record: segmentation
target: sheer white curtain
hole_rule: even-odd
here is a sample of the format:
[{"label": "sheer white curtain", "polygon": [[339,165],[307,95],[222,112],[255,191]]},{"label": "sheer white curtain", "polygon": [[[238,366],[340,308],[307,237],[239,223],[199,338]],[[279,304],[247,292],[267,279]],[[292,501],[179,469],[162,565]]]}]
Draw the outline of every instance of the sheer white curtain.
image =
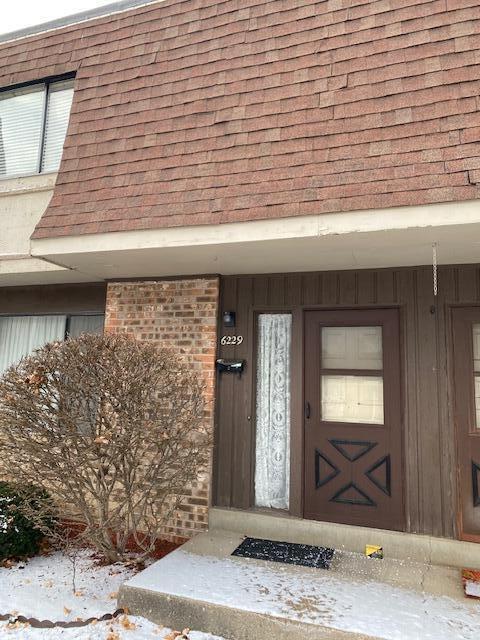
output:
[{"label": "sheer white curtain", "polygon": [[29,354],[35,349],[43,346],[47,343],[56,340],[64,340],[66,321],[66,316],[26,316],[24,317],[0,317],[0,375],[11,365],[21,360],[21,358]]},{"label": "sheer white curtain", "polygon": [[256,460],[255,483],[255,501],[257,506],[284,509],[289,509],[290,441],[290,361],[291,339],[291,314],[260,314],[258,318],[257,386],[256,393]]}]

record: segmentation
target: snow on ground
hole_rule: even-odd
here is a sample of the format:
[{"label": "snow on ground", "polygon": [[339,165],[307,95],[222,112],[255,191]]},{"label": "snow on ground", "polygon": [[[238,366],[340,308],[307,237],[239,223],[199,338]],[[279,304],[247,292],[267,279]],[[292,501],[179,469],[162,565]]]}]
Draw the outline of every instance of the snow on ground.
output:
[{"label": "snow on ground", "polygon": [[159,563],[153,565],[129,581],[129,586],[161,591],[165,593],[258,613],[264,613],[284,619],[296,620],[344,631],[361,633],[388,640],[480,640],[480,605],[472,600],[463,601],[358,577],[353,572],[344,576],[335,572],[236,558],[219,558],[191,553],[179,548]]},{"label": "snow on ground", "polygon": [[[75,593],[72,584],[72,563],[68,557],[58,552],[50,555],[37,557],[9,568],[0,568],[0,614],[9,613],[53,621],[82,619],[101,616],[106,613],[113,613],[117,607],[116,597],[120,585],[134,573],[122,565],[99,566],[90,551],[81,551],[76,562]],[[161,640],[168,637],[170,631],[139,617],[123,616],[113,621],[98,623],[81,628],[63,629],[37,629],[21,625],[10,625],[0,622],[0,639],[28,640]],[[192,631],[189,635],[190,640],[215,640],[214,636]]]}]

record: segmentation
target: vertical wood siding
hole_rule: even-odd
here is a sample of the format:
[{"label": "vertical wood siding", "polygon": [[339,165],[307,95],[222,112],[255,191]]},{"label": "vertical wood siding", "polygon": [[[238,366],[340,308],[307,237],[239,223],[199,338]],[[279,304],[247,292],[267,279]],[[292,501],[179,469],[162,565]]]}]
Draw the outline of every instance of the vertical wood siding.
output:
[{"label": "vertical wood siding", "polygon": [[[394,305],[401,309],[401,336],[402,370],[399,375],[403,398],[406,520],[408,531],[456,538],[456,481],[455,438],[452,409],[450,305],[480,304],[480,265],[440,267],[438,298],[434,299],[431,267],[376,270],[224,277],[221,288],[221,310],[236,310],[237,326],[233,329],[219,328],[219,336],[231,333],[245,336],[241,346],[219,346],[219,357],[246,358],[248,366],[241,378],[226,374],[219,376],[218,384],[213,502],[218,506],[248,509],[253,505],[254,439],[255,432],[254,407],[255,312],[274,310],[291,310],[294,314],[294,337],[295,351],[301,351],[302,309],[313,307],[355,307]],[[292,488],[292,514],[301,515],[301,457],[298,452],[301,435],[301,358],[294,352],[293,357],[299,362],[294,371],[292,402],[297,416],[292,422],[292,443],[295,462],[292,479],[298,484]]]},{"label": "vertical wood siding", "polygon": [[88,283],[86,284],[66,284],[13,287],[0,287],[0,315],[65,313],[104,312],[106,301],[106,285],[102,283]]}]

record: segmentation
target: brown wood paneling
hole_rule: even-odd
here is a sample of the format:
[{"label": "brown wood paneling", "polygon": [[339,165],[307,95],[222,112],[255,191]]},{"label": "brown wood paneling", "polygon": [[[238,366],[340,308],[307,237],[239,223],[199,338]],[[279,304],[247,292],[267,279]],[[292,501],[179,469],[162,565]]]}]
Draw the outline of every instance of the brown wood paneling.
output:
[{"label": "brown wood paneling", "polygon": [[90,284],[56,285],[20,287],[8,287],[0,288],[0,315],[17,314],[78,313],[97,312],[105,312],[106,290],[106,285],[102,283],[92,283]]},{"label": "brown wood paneling", "polygon": [[318,302],[321,298],[321,292],[322,288],[321,275],[315,274],[307,274],[302,277],[302,304],[307,306],[312,305],[318,304]]},{"label": "brown wood paneling", "polygon": [[[253,422],[251,418],[253,411],[251,392],[254,374],[254,360],[246,354],[253,353],[252,313],[242,313],[237,315],[236,328],[236,334],[244,336],[244,341],[241,345],[234,348],[234,357],[247,359],[247,366],[241,377],[225,374],[221,377],[227,376],[236,378],[233,382],[235,389],[233,400],[233,417],[237,426],[233,435],[233,441],[232,474],[235,480],[232,486],[232,502],[240,508],[249,508],[251,502],[252,488],[252,451],[253,447],[252,436]],[[244,278],[239,280],[237,288],[237,300],[238,308],[245,309],[251,303],[253,291],[253,278]],[[280,286],[279,293],[283,290]]]},{"label": "brown wood paneling", "polygon": [[268,302],[270,306],[279,308],[285,306],[285,297],[287,293],[285,284],[286,284],[286,275],[280,275],[278,276],[273,276],[269,278],[268,295]]},{"label": "brown wood paneling", "polygon": [[356,303],[360,305],[370,305],[375,303],[376,299],[376,281],[375,274],[369,271],[360,271],[357,275]]},{"label": "brown wood paneling", "polygon": [[[402,410],[404,425],[406,527],[409,531],[449,537],[456,537],[455,515],[457,511],[454,428],[451,407],[452,396],[450,318],[451,306],[458,304],[478,304],[480,300],[480,271],[478,265],[444,266],[439,269],[439,289],[436,301],[433,295],[431,267],[296,274],[279,274],[252,276],[230,276],[222,279],[222,309],[231,308],[237,312],[238,324],[233,333],[246,332],[247,340],[233,352],[247,360],[247,371],[252,368],[254,361],[253,311],[284,310],[293,312],[293,339],[296,351],[303,342],[303,308],[320,308],[380,306],[397,306],[400,310],[402,372],[399,380],[402,390]],[[215,503],[220,506],[243,508],[252,508],[252,495],[254,420],[246,421],[247,407],[253,410],[252,377],[247,374],[239,381],[228,375],[219,378],[217,426],[219,436],[215,464]],[[304,404],[296,396],[300,394],[302,363],[296,362],[292,402],[292,439],[300,437],[297,423]],[[297,515],[301,512],[301,486],[293,486],[291,511]],[[220,347],[220,357],[232,357],[232,347]],[[292,446],[292,466],[301,464],[301,456],[293,450]],[[292,481],[298,484],[299,480],[292,471]],[[219,335],[226,332],[220,328]]]},{"label": "brown wood paneling", "polygon": [[401,307],[401,324],[402,330],[401,334],[402,384],[404,392],[403,397],[403,408],[405,443],[405,456],[404,460],[406,487],[405,495],[407,526],[408,531],[421,531],[419,508],[419,453],[417,444],[419,428],[417,406],[418,371],[417,367],[418,357],[418,344],[416,330],[416,308],[415,299],[417,271],[408,271],[400,271],[398,277],[398,292],[399,300],[410,300],[411,302]]},{"label": "brown wood paneling", "polygon": [[304,382],[303,359],[303,324],[304,316],[302,308],[294,308],[292,314],[292,327],[291,388],[292,392],[291,403],[291,431],[290,486],[290,513],[297,517],[303,517],[303,505],[304,501],[303,490],[304,431],[304,407],[303,388]]},{"label": "brown wood paneling", "polygon": [[255,306],[268,306],[268,299],[269,281],[268,277],[259,277],[253,279],[253,297],[252,304]]},{"label": "brown wood paneling", "polygon": [[[215,479],[212,493],[214,504],[222,506],[229,506],[233,505],[232,496],[232,486],[233,482],[232,463],[234,455],[233,440],[234,432],[238,429],[237,421],[233,419],[233,410],[232,401],[235,389],[235,381],[232,375],[217,377],[217,384],[215,436],[213,475]],[[223,328],[222,317],[222,312],[234,310],[238,313],[237,294],[237,279],[232,279],[227,286],[221,286],[220,295],[220,306],[218,336],[235,334],[234,329]],[[219,346],[218,357],[225,357],[231,354],[223,353]]]},{"label": "brown wood paneling", "polygon": [[285,303],[289,306],[296,307],[302,304],[302,293],[303,285],[301,275],[296,274],[286,276],[285,281],[285,289],[286,293],[285,298]]},{"label": "brown wood paneling", "polygon": [[457,301],[460,303],[467,301],[476,300],[478,299],[479,278],[479,271],[478,266],[470,265],[461,266],[457,271]]},{"label": "brown wood paneling", "polygon": [[377,287],[377,302],[383,304],[396,304],[399,302],[397,288],[397,273],[393,270],[382,270],[376,273]]},{"label": "brown wood paneling", "polygon": [[[453,535],[457,529],[453,525],[453,515],[456,509],[456,485],[457,469],[455,441],[455,427],[452,406],[453,398],[450,373],[453,369],[451,359],[452,353],[448,339],[451,334],[451,307],[444,304],[436,304],[437,320],[437,389],[438,415],[440,427],[439,432],[439,451],[441,482],[442,512],[442,519],[443,529],[441,535]],[[440,285],[443,298],[451,302],[455,301],[456,291],[454,270],[448,269],[440,271]]]},{"label": "brown wood paneling", "polygon": [[339,304],[339,274],[332,272],[327,272],[322,275],[321,282],[322,282],[321,295],[316,304],[331,305],[335,305]]},{"label": "brown wood paneling", "polygon": [[420,518],[424,528],[434,535],[441,535],[441,519],[442,509],[439,437],[440,424],[439,423],[437,391],[437,346],[436,342],[437,322],[437,313],[432,313],[431,308],[434,302],[432,287],[432,275],[427,271],[418,271],[417,276],[417,319],[415,329],[419,347],[417,353],[418,379],[417,392],[417,406],[419,425],[417,436],[419,471],[422,477],[419,499]]},{"label": "brown wood paneling", "polygon": [[338,277],[338,300],[340,305],[356,306],[357,301],[357,282],[356,273],[352,272],[341,272]]}]

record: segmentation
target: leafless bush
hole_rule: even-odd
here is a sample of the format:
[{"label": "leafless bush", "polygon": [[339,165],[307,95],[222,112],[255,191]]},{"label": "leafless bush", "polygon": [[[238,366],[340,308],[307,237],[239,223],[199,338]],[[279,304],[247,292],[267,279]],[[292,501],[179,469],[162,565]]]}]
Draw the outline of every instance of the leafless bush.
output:
[{"label": "leafless bush", "polygon": [[147,555],[152,549],[159,533],[178,507],[188,485],[194,481],[208,462],[210,447],[210,434],[204,426],[202,393],[198,378],[171,352],[120,334],[100,335],[87,335],[48,345],[9,369],[0,380],[0,450],[8,475],[20,484],[33,484],[46,490],[53,497],[57,516],[82,523],[78,536],[92,544],[111,562],[124,559],[131,541]]}]

